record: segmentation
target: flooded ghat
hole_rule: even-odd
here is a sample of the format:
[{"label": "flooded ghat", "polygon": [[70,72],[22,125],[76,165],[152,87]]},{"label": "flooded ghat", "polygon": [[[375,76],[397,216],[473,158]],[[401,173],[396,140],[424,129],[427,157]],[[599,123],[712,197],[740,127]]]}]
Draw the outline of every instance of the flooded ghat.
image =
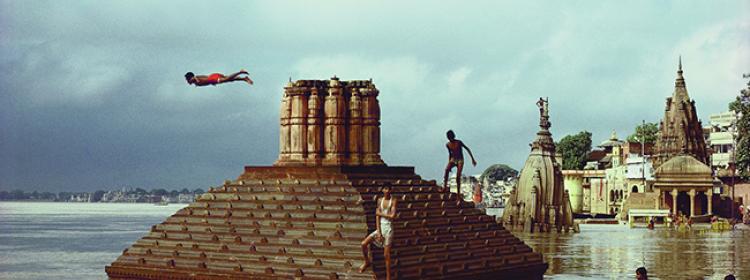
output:
[{"label": "flooded ghat", "polygon": [[[708,225],[699,224],[695,226],[693,231],[681,232],[665,228],[650,230],[643,228],[631,228],[626,225],[609,225],[581,224],[581,233],[513,233],[536,251],[542,253],[549,266],[544,279],[634,279],[635,269],[642,266],[646,267],[649,273],[650,279],[722,279],[726,275],[732,273],[740,279],[750,279],[750,229],[718,232],[709,230]],[[494,209],[489,209],[488,214],[500,214]]]},{"label": "flooded ghat", "polygon": [[550,266],[546,274],[552,279],[574,279],[584,277],[599,279],[604,278],[623,279],[632,278],[637,267],[643,266],[647,268],[650,276],[656,279],[722,279],[726,274],[733,273],[741,279],[750,278],[750,230],[740,230],[720,232],[714,232],[707,229],[697,229],[691,232],[680,232],[669,229],[650,230],[641,228],[632,229],[624,225],[581,225],[581,232],[577,234],[517,234],[536,251],[543,253]]}]

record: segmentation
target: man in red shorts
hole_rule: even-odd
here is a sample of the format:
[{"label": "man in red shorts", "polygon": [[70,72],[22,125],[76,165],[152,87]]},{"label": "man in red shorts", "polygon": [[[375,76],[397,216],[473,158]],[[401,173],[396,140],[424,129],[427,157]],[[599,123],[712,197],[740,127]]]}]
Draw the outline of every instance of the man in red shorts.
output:
[{"label": "man in red shorts", "polygon": [[228,76],[218,73],[213,73],[209,75],[196,75],[191,72],[185,73],[185,78],[188,84],[192,84],[196,86],[201,86],[214,85],[228,82],[239,81],[244,81],[251,85],[254,83],[249,77],[239,77],[243,74],[247,75],[249,73],[245,70],[243,68],[240,72],[234,73]]},{"label": "man in red shorts", "polygon": [[463,149],[466,149],[470,156],[474,167],[477,164],[470,149],[461,141],[455,138],[455,134],[452,130],[448,130],[446,134],[449,141],[446,145],[446,147],[449,153],[449,161],[445,169],[444,175],[444,179],[443,183],[444,191],[448,191],[448,184],[449,174],[453,168],[453,167],[457,167],[456,181],[457,185],[457,194],[460,199],[463,199],[460,189],[461,185],[461,180],[463,165],[464,167]]}]

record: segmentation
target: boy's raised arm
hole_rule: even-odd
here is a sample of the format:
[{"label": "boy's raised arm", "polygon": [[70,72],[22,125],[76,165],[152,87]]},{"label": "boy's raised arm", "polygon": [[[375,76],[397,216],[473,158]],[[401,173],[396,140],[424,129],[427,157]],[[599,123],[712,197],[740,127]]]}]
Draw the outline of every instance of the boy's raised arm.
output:
[{"label": "boy's raised arm", "polygon": [[461,146],[466,149],[470,156],[472,160],[472,163],[475,167],[476,165],[477,164],[471,151],[468,146],[467,146],[462,142],[461,141]]}]

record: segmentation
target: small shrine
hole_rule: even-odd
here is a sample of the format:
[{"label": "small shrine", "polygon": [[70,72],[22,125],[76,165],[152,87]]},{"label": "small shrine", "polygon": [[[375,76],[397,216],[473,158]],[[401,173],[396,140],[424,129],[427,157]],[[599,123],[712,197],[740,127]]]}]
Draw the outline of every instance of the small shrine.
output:
[{"label": "small shrine", "polygon": [[568,193],[564,188],[561,167],[556,158],[555,145],[549,130],[550,126],[548,100],[540,98],[537,104],[540,111],[540,130],[537,134],[536,138],[531,144],[531,152],[521,172],[516,187],[512,190],[502,218],[505,225],[512,230],[528,232],[536,232],[567,231],[574,227],[572,210]]}]

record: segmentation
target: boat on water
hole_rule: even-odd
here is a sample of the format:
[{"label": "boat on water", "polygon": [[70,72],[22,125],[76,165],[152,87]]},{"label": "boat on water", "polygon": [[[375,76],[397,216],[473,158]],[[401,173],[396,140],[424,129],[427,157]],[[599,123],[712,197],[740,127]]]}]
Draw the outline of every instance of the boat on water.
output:
[{"label": "boat on water", "polygon": [[154,203],[155,206],[167,206],[169,204],[168,201],[163,201],[164,200]]},{"label": "boat on water", "polygon": [[713,216],[712,214],[708,214],[704,215],[696,215],[691,217],[692,221],[695,223],[710,223]]}]

